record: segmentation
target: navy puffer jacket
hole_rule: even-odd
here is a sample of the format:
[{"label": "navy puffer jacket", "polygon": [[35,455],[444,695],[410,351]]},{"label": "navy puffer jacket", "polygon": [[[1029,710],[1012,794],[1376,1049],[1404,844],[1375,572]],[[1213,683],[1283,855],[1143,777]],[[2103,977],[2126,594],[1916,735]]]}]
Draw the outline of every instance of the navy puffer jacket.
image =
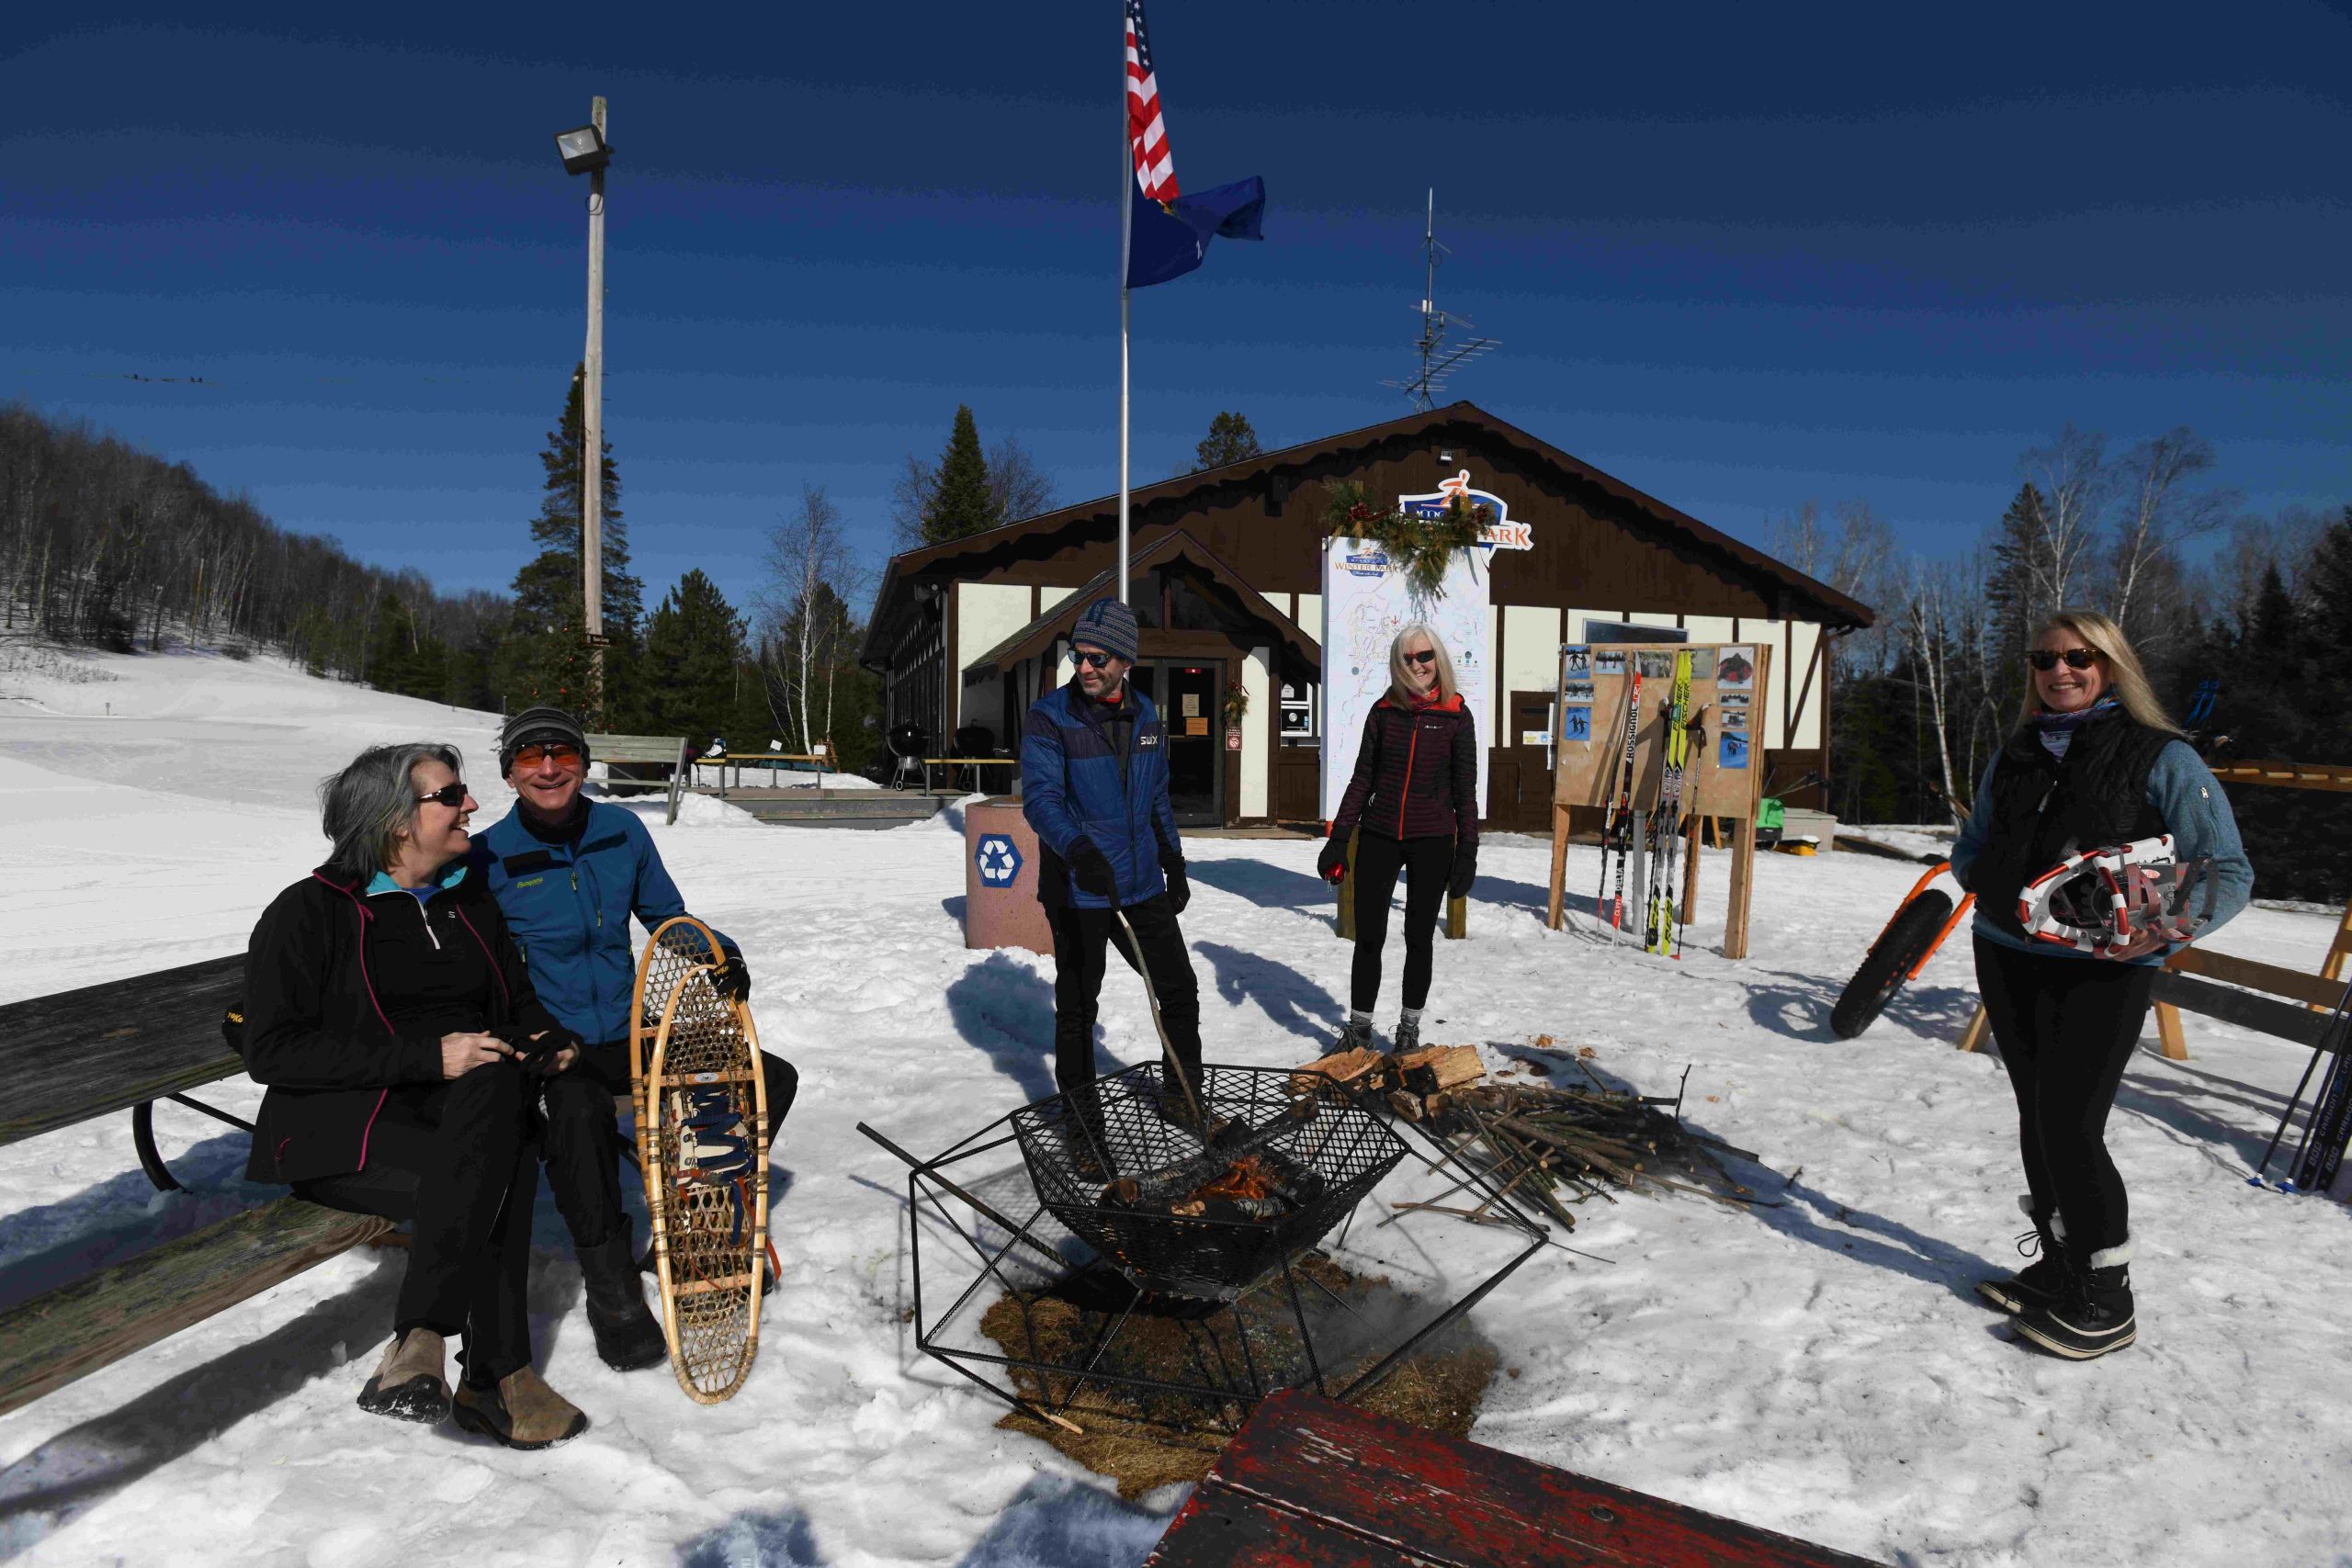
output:
[{"label": "navy puffer jacket", "polygon": [[1024,722],[1021,756],[1023,814],[1048,855],[1040,869],[1040,899],[1046,904],[1103,909],[1110,901],[1078,889],[1066,863],[1072,845],[1081,837],[1092,841],[1113,866],[1121,906],[1135,906],[1166,892],[1162,855],[1181,858],[1181,843],[1169,795],[1165,737],[1155,705],[1131,686],[1123,686],[1123,701],[1115,709],[1089,697],[1074,679],[1033,704]]}]

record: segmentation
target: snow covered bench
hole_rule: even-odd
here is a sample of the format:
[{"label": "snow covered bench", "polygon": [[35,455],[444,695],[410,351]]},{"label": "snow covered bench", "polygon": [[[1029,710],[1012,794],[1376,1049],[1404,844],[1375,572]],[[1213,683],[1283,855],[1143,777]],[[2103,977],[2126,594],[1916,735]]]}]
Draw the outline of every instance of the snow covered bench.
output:
[{"label": "snow covered bench", "polygon": [[[188,1097],[187,1090],[244,1073],[243,1061],[222,1041],[220,1021],[242,989],[243,956],[236,955],[0,1007],[0,1078],[7,1087],[0,1116],[1,1145],[129,1109],[140,1164],[158,1190],[180,1190],[153,1141],[153,1106],[167,1099],[250,1132],[251,1124]],[[0,1414],[5,1414],[361,1244],[383,1240],[394,1227],[380,1218],[345,1213],[288,1197],[231,1217],[0,1314]]]}]

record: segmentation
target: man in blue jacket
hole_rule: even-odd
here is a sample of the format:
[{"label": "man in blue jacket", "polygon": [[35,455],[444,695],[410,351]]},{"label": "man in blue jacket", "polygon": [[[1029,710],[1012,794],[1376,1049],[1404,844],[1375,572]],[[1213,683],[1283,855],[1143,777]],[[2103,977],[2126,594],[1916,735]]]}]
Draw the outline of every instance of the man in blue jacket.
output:
[{"label": "man in blue jacket", "polygon": [[[659,1364],[668,1354],[661,1325],[645,1306],[621,1195],[614,1097],[631,1091],[629,1025],[636,971],[628,925],[633,915],[648,932],[687,910],[639,816],[621,807],[590,800],[581,793],[591,754],[581,724],[560,709],[539,705],[513,716],[501,730],[499,767],[518,797],[514,811],[473,839],[469,860],[487,883],[524,953],[539,999],[582,1043],[577,1063],[545,1086],[543,1153],[548,1186],[570,1229],[582,1269],[590,1321],[600,1357],[618,1371]],[[784,1059],[763,1053],[771,1145],[797,1092],[797,1073]],[[748,973],[737,943],[717,932],[725,958],[719,987],[739,1000],[749,996]]]},{"label": "man in blue jacket", "polygon": [[[1169,794],[1165,736],[1154,704],[1125,681],[1137,652],[1137,621],[1129,606],[1106,597],[1083,611],[1073,631],[1074,678],[1035,702],[1025,717],[1021,752],[1023,813],[1043,848],[1038,887],[1052,929],[1056,955],[1056,1079],[1066,1093],[1095,1080],[1093,1033],[1110,944],[1154,987],[1168,1038],[1191,1082],[1197,1084],[1201,1057],[1198,987],[1177,919],[1189,901],[1189,886]],[[1125,912],[1141,953],[1131,950],[1113,908]]]}]

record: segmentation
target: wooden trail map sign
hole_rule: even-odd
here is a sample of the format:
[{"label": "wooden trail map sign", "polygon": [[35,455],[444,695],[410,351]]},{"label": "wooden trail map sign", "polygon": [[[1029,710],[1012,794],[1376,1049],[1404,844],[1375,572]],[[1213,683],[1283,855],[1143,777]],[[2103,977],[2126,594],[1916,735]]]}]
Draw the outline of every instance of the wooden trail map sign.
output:
[{"label": "wooden trail map sign", "polygon": [[[1735,818],[1732,887],[1723,950],[1725,957],[1745,957],[1754,848],[1754,823],[1761,800],[1772,649],[1762,643],[1641,643],[1564,644],[1561,653],[1554,795],[1554,853],[1548,922],[1556,931],[1564,921],[1566,847],[1574,811],[1601,812],[1618,785],[1630,721],[1634,731],[1634,808],[1646,813],[1659,803],[1676,657],[1688,653],[1692,666],[1687,720],[1696,716],[1705,742],[1692,750],[1683,781],[1682,810],[1694,825],[1700,817]],[[1693,845],[1682,918],[1687,921],[1697,862]],[[1638,713],[1630,699],[1639,680]],[[1582,825],[1600,827],[1597,814]]]}]

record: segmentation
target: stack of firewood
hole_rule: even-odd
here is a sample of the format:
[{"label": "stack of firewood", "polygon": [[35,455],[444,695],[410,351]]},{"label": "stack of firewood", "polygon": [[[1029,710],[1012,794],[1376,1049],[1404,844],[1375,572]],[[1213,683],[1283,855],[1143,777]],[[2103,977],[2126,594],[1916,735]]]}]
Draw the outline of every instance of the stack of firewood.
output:
[{"label": "stack of firewood", "polygon": [[1293,1073],[1292,1086],[1294,1093],[1310,1093],[1317,1076],[1354,1089],[1383,1095],[1394,1111],[1409,1121],[1423,1122],[1442,1113],[1456,1090],[1485,1078],[1486,1069],[1476,1046],[1466,1045],[1433,1046],[1389,1055],[1361,1048],[1329,1055]]},{"label": "stack of firewood", "polygon": [[[1447,1145],[1453,1161],[1493,1194],[1522,1200],[1572,1229],[1576,1221],[1565,1205],[1597,1198],[1614,1202],[1611,1189],[1686,1190],[1730,1203],[1756,1203],[1755,1193],[1730,1175],[1717,1157],[1718,1152],[1753,1160],[1756,1156],[1685,1127],[1679,1119],[1680,1100],[1611,1089],[1594,1077],[1589,1088],[1489,1082],[1475,1046],[1432,1046],[1391,1056],[1361,1048],[1324,1057],[1292,1075],[1294,1093],[1310,1093],[1317,1077],[1385,1098],[1396,1115],[1419,1123]],[[1430,1204],[1404,1204],[1484,1220],[1493,1198],[1471,1210]]]}]

